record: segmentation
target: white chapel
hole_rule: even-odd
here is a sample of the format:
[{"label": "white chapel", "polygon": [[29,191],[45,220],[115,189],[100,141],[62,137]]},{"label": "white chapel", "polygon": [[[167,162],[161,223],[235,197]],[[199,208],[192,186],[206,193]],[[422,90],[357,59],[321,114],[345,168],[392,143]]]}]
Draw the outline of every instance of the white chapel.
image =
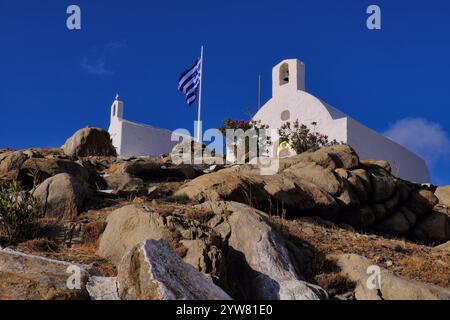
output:
[{"label": "white chapel", "polygon": [[115,147],[118,155],[125,156],[158,156],[162,154],[168,154],[179,141],[171,141],[172,132],[166,129],[158,128],[145,124],[128,121],[123,118],[124,105],[117,95],[116,98],[111,107],[110,125],[108,130],[111,137],[113,146]]},{"label": "white chapel", "polygon": [[430,181],[428,169],[424,160],[409,150],[377,132],[363,125],[342,112],[313,96],[305,91],[305,65],[297,59],[289,59],[281,62],[272,69],[272,98],[260,108],[253,119],[267,125],[271,128],[280,128],[284,122],[288,121],[292,122],[298,119],[302,123],[311,128],[311,123],[316,123],[315,130],[328,136],[331,140],[335,139],[348,144],[353,147],[361,159],[372,159],[387,160],[396,172],[398,176],[404,179],[419,183],[426,183]]}]

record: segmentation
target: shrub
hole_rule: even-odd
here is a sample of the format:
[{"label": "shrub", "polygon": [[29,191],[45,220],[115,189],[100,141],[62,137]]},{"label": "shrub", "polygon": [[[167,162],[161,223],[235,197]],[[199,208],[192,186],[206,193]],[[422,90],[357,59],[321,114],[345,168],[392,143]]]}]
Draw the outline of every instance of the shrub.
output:
[{"label": "shrub", "polygon": [[[307,151],[314,151],[320,148],[329,146],[339,144],[339,142],[335,140],[329,141],[327,136],[313,130],[313,132],[305,125],[301,123],[297,120],[292,123],[286,121],[279,130],[280,141],[287,141],[296,152],[298,154]],[[314,127],[318,124],[314,122],[310,124]]]},{"label": "shrub", "polygon": [[[265,129],[269,129],[269,126],[261,123],[261,121],[251,121],[241,120],[225,119],[222,124],[219,130],[225,138],[226,146],[230,148],[233,147],[235,156],[237,156],[238,152],[238,146],[242,147],[244,151],[244,155],[247,161],[256,156],[262,155],[268,152],[267,147],[272,144],[270,137],[263,133]],[[226,134],[227,129],[237,130],[242,129],[244,133],[250,130],[254,131],[245,136],[245,145],[243,140],[234,141],[236,139],[232,136],[228,137]],[[254,154],[250,154],[250,138],[252,141],[252,143],[256,143],[256,150],[252,150]],[[261,150],[260,151],[260,147],[266,148]]]},{"label": "shrub", "polygon": [[33,235],[36,225],[37,219],[42,216],[42,212],[39,202],[30,193],[21,189],[19,183],[15,181],[11,182],[0,181],[0,236],[8,243],[22,241]]},{"label": "shrub", "polygon": [[[292,123],[288,121],[284,123],[278,131],[280,138],[280,142],[287,141],[297,154],[307,151],[314,151],[320,148],[338,144],[341,144],[335,140],[329,141],[328,136],[315,131],[317,124],[316,122],[310,123],[314,130],[312,130],[302,123],[300,123],[298,119]],[[271,139],[260,134],[260,129],[269,129],[269,126],[264,124],[260,121],[251,121],[239,120],[225,119],[219,129],[219,130],[224,136],[227,129],[241,129],[245,131],[251,129],[255,129],[255,133],[257,136],[258,141],[263,141],[260,139],[267,139],[268,146],[272,143]],[[246,141],[246,153],[248,150],[248,138]],[[263,152],[258,150],[258,154]]]}]

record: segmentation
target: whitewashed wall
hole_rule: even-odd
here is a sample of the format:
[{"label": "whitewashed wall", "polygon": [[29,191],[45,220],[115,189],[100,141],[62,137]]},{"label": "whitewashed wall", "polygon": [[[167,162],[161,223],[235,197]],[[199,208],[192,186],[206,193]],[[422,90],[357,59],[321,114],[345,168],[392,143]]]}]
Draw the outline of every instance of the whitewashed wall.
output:
[{"label": "whitewashed wall", "polygon": [[353,147],[362,159],[381,159],[386,160],[390,163],[393,170],[401,177],[406,180],[419,183],[426,183],[430,182],[430,178],[428,169],[424,160],[404,147],[384,136],[368,128],[351,118],[348,118],[348,138],[347,143]]},{"label": "whitewashed wall", "polygon": [[120,151],[120,155],[129,156],[156,156],[169,153],[177,142],[171,142],[171,136],[172,132],[168,130],[152,127],[131,122],[126,120],[122,120],[122,137]]},{"label": "whitewashed wall", "polygon": [[111,107],[111,116],[110,125],[108,130],[110,134],[113,144],[118,154],[124,156],[157,156],[169,153],[177,142],[171,141],[172,132],[168,130],[157,128],[147,125],[133,122],[123,119],[123,104],[121,101],[115,100]]}]

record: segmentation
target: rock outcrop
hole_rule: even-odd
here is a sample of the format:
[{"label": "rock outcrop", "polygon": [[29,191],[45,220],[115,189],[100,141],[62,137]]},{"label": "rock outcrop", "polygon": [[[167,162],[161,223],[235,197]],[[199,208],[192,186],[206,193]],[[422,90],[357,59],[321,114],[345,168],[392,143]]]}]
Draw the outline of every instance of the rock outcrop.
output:
[{"label": "rock outcrop", "polygon": [[21,165],[18,180],[22,182],[26,186],[32,187],[35,183],[40,183],[53,176],[62,173],[66,173],[75,177],[80,181],[88,183],[89,182],[90,174],[88,170],[78,163],[67,159],[53,158],[29,158]]},{"label": "rock outcrop", "polygon": [[86,284],[86,288],[90,296],[91,300],[119,300],[117,284],[117,277],[109,277],[91,276]]},{"label": "rock outcrop", "polygon": [[[7,249],[0,249],[0,300],[58,300],[89,299],[89,295],[86,289],[86,283],[89,277],[86,267],[82,266],[26,254]],[[79,276],[79,279],[70,279],[70,275]],[[77,289],[77,282],[79,280],[79,286]],[[68,283],[74,285],[69,287]]]},{"label": "rock outcrop", "polygon": [[423,217],[414,227],[411,231],[410,234],[412,238],[421,242],[429,242],[437,244],[445,242],[450,239],[450,213],[447,208],[443,209],[437,208],[435,210],[428,214]]},{"label": "rock outcrop", "polygon": [[87,192],[84,186],[74,177],[66,173],[61,173],[49,178],[42,183],[33,191],[33,195],[40,201],[44,214],[49,217],[55,217],[69,219],[76,217],[82,210],[85,199],[87,195]]},{"label": "rock outcrop", "polygon": [[0,153],[0,179],[13,180],[17,179],[22,165],[29,157],[21,151],[9,151]]},{"label": "rock outcrop", "polygon": [[101,238],[97,254],[101,257],[105,258],[118,265],[125,254],[138,244],[147,239],[164,239],[176,246],[184,253],[184,260],[192,265],[198,270],[202,272],[209,278],[218,283],[226,284],[226,278],[223,257],[221,249],[222,245],[220,238],[213,229],[201,225],[198,221],[190,219],[178,214],[167,216],[161,215],[157,212],[137,205],[128,205],[116,210],[109,215],[107,219],[107,226]]},{"label": "rock outcrop", "polygon": [[131,176],[129,173],[116,172],[112,174],[104,177],[106,181],[108,189],[114,190],[118,194],[141,194],[145,193],[146,189],[144,186],[144,183],[142,179]]},{"label": "rock outcrop", "polygon": [[147,240],[142,243],[134,247],[123,259],[118,268],[118,281],[119,295],[121,299],[130,300],[227,300],[231,299],[226,293],[189,264],[185,263],[166,241],[162,240]]},{"label": "rock outcrop", "polygon": [[[391,174],[389,165],[382,161],[364,161],[360,162],[355,152],[348,145],[338,145],[280,160],[280,167],[277,174],[266,176],[260,175],[257,166],[248,164],[224,169],[216,172],[201,176],[187,183],[175,193],[179,196],[184,196],[200,202],[209,201],[235,201],[251,205],[265,212],[292,217],[300,215],[315,215],[350,225],[361,230],[397,236],[416,237],[412,230],[434,218],[433,208],[438,202],[437,197],[427,187],[404,181]],[[422,233],[421,240],[431,242],[435,241],[439,237]],[[446,241],[450,239],[442,237],[438,241]]]},{"label": "rock outcrop", "polygon": [[436,189],[435,194],[439,200],[439,203],[447,207],[450,207],[450,186],[441,186]]},{"label": "rock outcrop", "polygon": [[71,157],[105,156],[116,156],[116,150],[112,144],[110,136],[108,132],[102,129],[98,128],[92,128],[88,127],[79,130],[71,137],[66,141],[62,147],[65,154]]},{"label": "rock outcrop", "polygon": [[214,211],[218,215],[209,222],[215,228],[228,243],[227,258],[228,281],[232,284],[230,290],[234,296],[240,299],[287,300],[310,300],[325,299],[327,295],[324,290],[319,287],[306,282],[302,278],[301,269],[307,267],[311,262],[311,257],[308,252],[302,251],[281,237],[268,223],[268,216],[264,213],[242,204],[234,202],[209,202],[200,206]]},{"label": "rock outcrop", "polygon": [[379,286],[376,285],[377,281],[375,279],[374,269],[369,269],[370,266],[377,266],[367,258],[353,254],[343,254],[330,256],[341,269],[340,273],[357,284],[354,293],[357,300],[450,300],[450,290],[430,284],[422,283],[395,275],[387,270],[380,268]]},{"label": "rock outcrop", "polygon": [[196,169],[191,165],[173,165],[170,160],[165,160],[158,158],[148,158],[120,159],[120,157],[108,171],[108,174],[126,174],[132,177],[141,179],[145,181],[152,180],[160,180],[165,181],[169,180],[174,181],[178,180],[193,179],[203,172]]}]

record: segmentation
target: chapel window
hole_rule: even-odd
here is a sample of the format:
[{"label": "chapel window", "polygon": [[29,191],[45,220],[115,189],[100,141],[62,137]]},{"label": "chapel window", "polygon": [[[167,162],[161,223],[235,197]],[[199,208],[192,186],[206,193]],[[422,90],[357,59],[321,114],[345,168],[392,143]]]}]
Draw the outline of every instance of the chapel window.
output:
[{"label": "chapel window", "polygon": [[283,85],[289,83],[289,67],[288,63],[283,63],[280,68],[279,75],[279,81],[280,85]]},{"label": "chapel window", "polygon": [[290,118],[290,112],[289,110],[285,110],[281,113],[281,117],[280,117],[282,121],[288,121]]}]

